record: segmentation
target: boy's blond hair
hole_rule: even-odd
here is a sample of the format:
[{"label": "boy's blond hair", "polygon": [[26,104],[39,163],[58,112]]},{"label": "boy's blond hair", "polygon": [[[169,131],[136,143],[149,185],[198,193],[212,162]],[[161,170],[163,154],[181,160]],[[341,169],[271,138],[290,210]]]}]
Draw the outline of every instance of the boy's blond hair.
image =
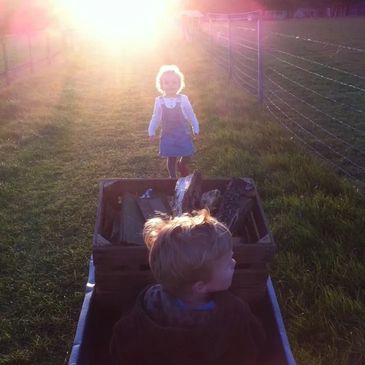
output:
[{"label": "boy's blond hair", "polygon": [[223,255],[232,250],[232,243],[231,234],[226,226],[211,216],[207,210],[203,209],[193,215],[185,214],[179,217],[165,219],[163,218],[153,218],[147,221],[144,228],[144,236],[145,242],[149,250],[149,262],[151,270],[157,282],[161,284],[165,289],[173,293],[177,294],[181,293],[199,281],[205,282],[209,280],[216,260],[222,257]]},{"label": "boy's blond hair", "polygon": [[163,77],[168,73],[170,73],[174,74],[179,78],[180,82],[180,87],[177,92],[178,93],[182,92],[181,91],[185,86],[184,75],[176,65],[164,65],[162,66],[161,66],[159,71],[156,77],[156,86],[157,90],[163,94],[164,92],[161,85]]}]

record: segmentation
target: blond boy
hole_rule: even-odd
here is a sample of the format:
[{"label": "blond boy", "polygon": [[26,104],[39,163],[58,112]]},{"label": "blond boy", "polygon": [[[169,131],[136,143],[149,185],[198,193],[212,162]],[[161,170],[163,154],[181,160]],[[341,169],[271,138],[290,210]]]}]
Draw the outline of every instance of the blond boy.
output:
[{"label": "blond boy", "polygon": [[233,258],[231,234],[226,227],[211,216],[208,211],[203,210],[193,215],[185,215],[171,219],[153,218],[146,222],[144,230],[145,241],[149,251],[149,263],[157,284],[146,289],[139,295],[136,305],[128,315],[121,318],[114,328],[111,344],[111,353],[114,364],[133,365],[145,364],[204,365],[238,364],[243,365],[254,364],[265,337],[261,324],[252,313],[248,305],[227,291],[231,284],[236,262]]}]

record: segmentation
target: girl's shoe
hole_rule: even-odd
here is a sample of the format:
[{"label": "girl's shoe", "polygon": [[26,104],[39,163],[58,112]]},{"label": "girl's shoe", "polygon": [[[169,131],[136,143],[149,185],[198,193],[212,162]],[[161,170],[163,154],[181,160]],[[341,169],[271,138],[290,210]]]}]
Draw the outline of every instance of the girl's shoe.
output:
[{"label": "girl's shoe", "polygon": [[181,177],[185,177],[189,175],[189,170],[187,165],[183,163],[180,162],[182,161],[178,161],[177,163],[177,167]]}]

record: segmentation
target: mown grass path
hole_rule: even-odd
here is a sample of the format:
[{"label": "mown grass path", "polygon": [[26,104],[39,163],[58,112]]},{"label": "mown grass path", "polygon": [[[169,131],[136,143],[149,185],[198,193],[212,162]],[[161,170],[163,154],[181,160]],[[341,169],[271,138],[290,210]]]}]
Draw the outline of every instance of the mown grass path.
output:
[{"label": "mown grass path", "polygon": [[179,46],[164,53],[101,56],[102,50],[80,51],[68,60],[20,80],[1,92],[0,153],[0,364],[60,364],[67,363],[82,300],[91,246],[99,179],[107,177],[149,177],[166,176],[165,162],[157,157],[157,144],[150,144],[146,132],[155,97],[154,78],[161,63],[177,63],[186,74],[186,89],[201,123],[202,131],[194,164],[207,176],[251,176],[256,180],[279,250],[273,269],[273,276],[286,322],[289,337],[299,364],[360,364],[364,359],[365,338],[361,330],[365,323],[364,290],[364,227],[365,205],[351,185],[337,177],[319,162],[306,155],[261,109],[254,99],[230,85],[222,72],[212,64],[205,53],[188,45]]}]

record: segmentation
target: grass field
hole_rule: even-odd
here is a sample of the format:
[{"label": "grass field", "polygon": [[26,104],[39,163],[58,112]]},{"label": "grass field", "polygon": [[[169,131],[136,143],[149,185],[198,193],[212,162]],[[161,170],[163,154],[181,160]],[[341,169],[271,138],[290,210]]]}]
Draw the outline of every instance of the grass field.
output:
[{"label": "grass field", "polygon": [[201,123],[201,135],[194,164],[206,176],[252,176],[257,183],[279,251],[274,262],[272,274],[292,347],[299,365],[359,365],[365,363],[365,300],[364,289],[365,203],[357,194],[352,184],[337,176],[321,162],[306,154],[270,117],[253,98],[228,83],[225,75],[211,63],[208,55],[198,47],[171,43],[166,52],[120,54],[111,57],[101,49],[81,50],[64,62],[22,78],[0,92],[0,310],[0,365],[63,364],[67,363],[83,296],[95,217],[98,181],[106,177],[151,177],[166,176],[165,162],[157,157],[157,144],[149,144],[146,131],[155,98],[154,77],[161,63],[177,63],[186,74],[186,89]]}]

